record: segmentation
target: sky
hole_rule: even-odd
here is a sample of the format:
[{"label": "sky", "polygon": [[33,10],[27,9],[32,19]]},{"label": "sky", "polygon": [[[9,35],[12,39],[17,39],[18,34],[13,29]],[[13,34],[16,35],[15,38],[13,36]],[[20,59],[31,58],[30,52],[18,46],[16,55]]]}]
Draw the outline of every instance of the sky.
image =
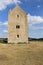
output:
[{"label": "sky", "polygon": [[0,0],[0,38],[4,38],[8,37],[8,13],[10,9],[12,9],[17,5],[18,5],[27,13],[28,27],[28,37],[35,38],[43,38],[43,0]]}]

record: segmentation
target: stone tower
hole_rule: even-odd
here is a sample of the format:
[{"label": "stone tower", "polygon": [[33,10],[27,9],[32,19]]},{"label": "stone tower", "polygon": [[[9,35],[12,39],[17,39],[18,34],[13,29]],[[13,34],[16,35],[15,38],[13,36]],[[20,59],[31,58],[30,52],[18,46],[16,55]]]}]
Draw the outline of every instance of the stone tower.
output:
[{"label": "stone tower", "polygon": [[27,18],[27,14],[18,6],[15,7],[15,8],[9,11],[8,16],[8,43],[15,43],[24,42],[28,42],[28,29]]}]

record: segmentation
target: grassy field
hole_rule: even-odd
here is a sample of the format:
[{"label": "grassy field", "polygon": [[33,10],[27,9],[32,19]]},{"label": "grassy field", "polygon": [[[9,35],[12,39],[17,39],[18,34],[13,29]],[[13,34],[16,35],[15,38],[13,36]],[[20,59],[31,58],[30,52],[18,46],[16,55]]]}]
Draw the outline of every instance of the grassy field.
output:
[{"label": "grassy field", "polygon": [[39,42],[35,41],[37,42],[33,41],[31,41],[27,44],[1,44],[0,42],[0,65],[43,65],[43,42]]}]

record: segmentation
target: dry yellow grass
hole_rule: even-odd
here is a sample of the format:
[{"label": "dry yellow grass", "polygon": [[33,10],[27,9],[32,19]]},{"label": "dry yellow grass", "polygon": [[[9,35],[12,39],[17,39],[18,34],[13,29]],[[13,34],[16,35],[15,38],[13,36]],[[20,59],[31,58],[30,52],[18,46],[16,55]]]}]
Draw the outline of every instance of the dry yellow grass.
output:
[{"label": "dry yellow grass", "polygon": [[43,65],[43,42],[31,42],[33,41],[29,42],[29,44],[0,44],[0,65]]}]

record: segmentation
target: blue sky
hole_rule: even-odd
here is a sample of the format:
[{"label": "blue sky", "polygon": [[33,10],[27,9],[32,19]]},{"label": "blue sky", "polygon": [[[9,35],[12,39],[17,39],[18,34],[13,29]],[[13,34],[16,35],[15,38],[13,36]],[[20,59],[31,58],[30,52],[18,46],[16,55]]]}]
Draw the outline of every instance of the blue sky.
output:
[{"label": "blue sky", "polygon": [[0,0],[0,38],[3,38],[8,37],[8,30],[7,32],[8,26],[8,13],[10,9],[12,9],[17,5],[18,5],[27,13],[28,25],[28,36],[34,38],[43,38],[43,0]]}]

